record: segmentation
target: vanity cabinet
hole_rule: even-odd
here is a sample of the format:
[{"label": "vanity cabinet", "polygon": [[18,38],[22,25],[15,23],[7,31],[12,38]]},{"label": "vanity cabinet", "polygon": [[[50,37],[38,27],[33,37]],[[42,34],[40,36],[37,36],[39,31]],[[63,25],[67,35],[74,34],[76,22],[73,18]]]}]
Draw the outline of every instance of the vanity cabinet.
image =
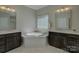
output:
[{"label": "vanity cabinet", "polygon": [[0,52],[5,52],[5,37],[1,35],[0,36]]},{"label": "vanity cabinet", "polygon": [[6,51],[8,51],[21,45],[21,33],[14,33],[6,35]]},{"label": "vanity cabinet", "polygon": [[55,32],[51,33],[53,32],[49,32],[48,41],[49,45],[53,46],[57,48],[64,49],[65,48],[64,43],[65,38],[66,39],[64,36],[63,38],[64,34],[54,33]]},{"label": "vanity cabinet", "polygon": [[19,32],[15,32],[17,33],[12,33],[0,35],[0,52],[6,52],[15,48],[19,47],[21,44],[21,40],[22,42],[21,37],[21,33]]},{"label": "vanity cabinet", "polygon": [[58,48],[71,52],[79,52],[79,35],[72,34],[62,33],[53,32],[49,32],[48,40],[48,44],[57,48]]},{"label": "vanity cabinet", "polygon": [[56,35],[54,38],[53,42],[53,46],[57,47],[58,48],[62,48],[63,50],[64,46],[63,43],[64,45],[63,39],[64,41],[63,37],[59,36]]},{"label": "vanity cabinet", "polygon": [[68,33],[67,38],[65,41],[65,47],[67,51],[72,52],[78,52],[79,54],[79,35],[71,35],[73,34],[69,35]]}]

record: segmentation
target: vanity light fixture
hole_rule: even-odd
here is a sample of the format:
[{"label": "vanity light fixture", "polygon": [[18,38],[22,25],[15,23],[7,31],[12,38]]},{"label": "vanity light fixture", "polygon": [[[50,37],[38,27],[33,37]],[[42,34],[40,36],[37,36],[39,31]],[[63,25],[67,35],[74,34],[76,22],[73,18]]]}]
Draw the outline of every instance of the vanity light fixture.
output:
[{"label": "vanity light fixture", "polygon": [[0,6],[0,9],[8,11],[15,12],[15,9],[6,7],[4,6]]},{"label": "vanity light fixture", "polygon": [[62,12],[70,10],[70,8],[69,7],[65,7],[67,8],[57,9],[56,12]]},{"label": "vanity light fixture", "polygon": [[5,10],[6,8],[7,7],[1,6],[0,8]]}]

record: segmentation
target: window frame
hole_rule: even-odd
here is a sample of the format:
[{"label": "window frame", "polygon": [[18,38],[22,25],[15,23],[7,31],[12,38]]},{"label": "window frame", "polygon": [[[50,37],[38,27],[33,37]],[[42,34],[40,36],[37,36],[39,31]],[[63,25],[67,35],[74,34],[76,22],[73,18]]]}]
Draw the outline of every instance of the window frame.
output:
[{"label": "window frame", "polygon": [[38,27],[38,17],[41,16],[47,15],[48,17],[48,29],[45,30],[49,31],[49,15],[47,14],[40,14],[42,15],[37,15],[36,22],[36,30],[34,31],[41,32],[41,31]]}]

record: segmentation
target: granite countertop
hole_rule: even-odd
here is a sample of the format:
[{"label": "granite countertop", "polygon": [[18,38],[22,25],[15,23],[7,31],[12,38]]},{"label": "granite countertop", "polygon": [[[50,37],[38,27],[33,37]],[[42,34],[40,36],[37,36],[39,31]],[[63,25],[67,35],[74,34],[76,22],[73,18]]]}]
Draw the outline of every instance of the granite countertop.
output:
[{"label": "granite countertop", "polygon": [[79,35],[79,32],[77,31],[69,31],[71,30],[66,31],[62,30],[64,31],[54,30],[49,32],[54,32],[63,33],[70,34],[74,34]]},{"label": "granite countertop", "polygon": [[7,30],[5,31],[0,31],[0,34],[5,34],[17,32],[21,32],[17,30]]}]

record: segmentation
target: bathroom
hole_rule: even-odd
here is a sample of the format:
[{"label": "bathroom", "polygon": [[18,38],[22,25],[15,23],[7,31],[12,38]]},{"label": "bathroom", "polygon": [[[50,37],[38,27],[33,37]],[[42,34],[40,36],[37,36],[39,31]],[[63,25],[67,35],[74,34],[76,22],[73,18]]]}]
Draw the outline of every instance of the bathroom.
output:
[{"label": "bathroom", "polygon": [[[79,6],[73,6],[71,5],[71,6],[69,6],[68,5],[66,6],[66,5],[62,5],[62,6],[61,5],[2,5],[1,8],[0,8],[1,10],[0,10],[2,13],[0,13],[0,15],[2,15],[2,16],[6,16],[6,15],[4,15],[4,14],[10,15],[8,15],[13,17],[10,17],[10,19],[9,20],[7,19],[7,21],[4,21],[1,18],[0,21],[1,23],[0,23],[0,33],[2,35],[2,34],[8,34],[8,33],[16,33],[16,32],[21,32],[21,37],[22,37],[22,45],[20,47],[18,47],[12,50],[7,52],[13,52],[13,53],[16,53],[16,52],[51,52],[52,53],[52,52],[59,52],[59,53],[66,52],[67,52],[61,49],[58,49],[58,48],[53,47],[48,44],[48,36],[49,36],[49,32],[66,33],[68,34],[69,33],[69,34],[75,34],[75,35],[78,35],[79,33],[78,32],[79,32],[79,26],[78,26],[78,22],[79,20],[78,20],[79,19],[78,14],[79,14],[78,10],[79,10]],[[70,8],[70,9],[66,15],[72,15],[67,17],[71,17],[69,19],[72,18],[71,20],[70,23],[68,23],[63,25],[62,28],[64,28],[64,29],[61,29],[57,27],[60,24],[60,28],[62,24],[60,24],[61,22],[58,21],[59,23],[56,23],[57,20],[56,20],[56,18],[58,14],[56,14],[56,11],[61,9],[65,9],[65,8],[67,9],[67,8]],[[37,51],[35,51],[36,49],[39,49]],[[2,13],[5,13],[2,15]],[[4,19],[7,17],[4,17]],[[67,25],[64,27],[64,25]],[[33,49],[30,51],[30,49]],[[72,13],[70,13],[71,11]],[[47,50],[44,50],[47,49]],[[5,7],[7,7],[5,8]],[[6,9],[6,8],[8,8]],[[64,14],[65,15],[65,13]],[[9,21],[7,22],[7,21]],[[4,22],[6,22],[4,23]],[[22,47],[20,48],[20,47]],[[40,50],[40,49],[42,49]],[[2,9],[1,8],[2,8]],[[2,10],[2,11],[1,10]],[[8,16],[7,16],[8,17]],[[56,17],[55,16],[56,16]],[[44,19],[44,20],[43,20]],[[67,19],[68,20],[68,19]],[[40,20],[40,21],[39,21]],[[3,22],[3,23],[2,23]],[[20,50],[21,49],[21,50]],[[19,51],[18,50],[19,50]],[[24,50],[24,51],[23,51]],[[27,51],[26,50],[27,50]],[[29,50],[29,51],[28,51]],[[33,51],[34,50],[34,51]],[[41,51],[42,50],[42,51]]]}]

